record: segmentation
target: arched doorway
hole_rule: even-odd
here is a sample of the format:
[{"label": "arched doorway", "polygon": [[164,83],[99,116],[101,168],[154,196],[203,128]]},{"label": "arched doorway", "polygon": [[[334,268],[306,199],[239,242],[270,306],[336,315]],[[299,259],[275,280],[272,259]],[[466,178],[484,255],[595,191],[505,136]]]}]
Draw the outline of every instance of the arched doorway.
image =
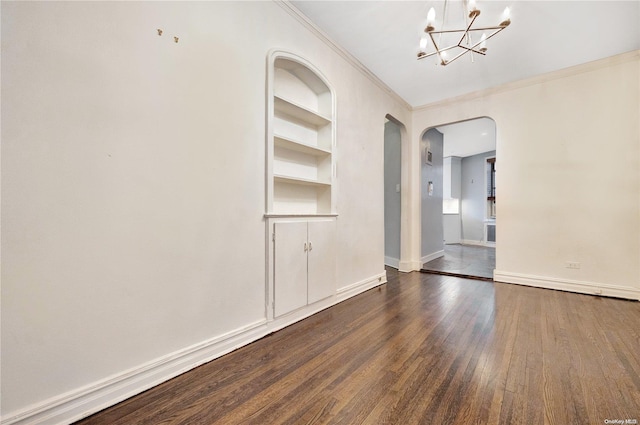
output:
[{"label": "arched doorway", "polygon": [[426,130],[421,137],[421,258],[424,270],[441,273],[491,279],[495,268],[496,202],[495,176],[496,164],[496,126],[492,119],[483,117],[455,123],[440,125]]},{"label": "arched doorway", "polygon": [[402,166],[401,155],[402,151],[401,146],[401,128],[397,123],[392,120],[386,119],[384,131],[384,257],[385,265],[393,267],[397,269],[399,265],[401,253],[401,174]]}]

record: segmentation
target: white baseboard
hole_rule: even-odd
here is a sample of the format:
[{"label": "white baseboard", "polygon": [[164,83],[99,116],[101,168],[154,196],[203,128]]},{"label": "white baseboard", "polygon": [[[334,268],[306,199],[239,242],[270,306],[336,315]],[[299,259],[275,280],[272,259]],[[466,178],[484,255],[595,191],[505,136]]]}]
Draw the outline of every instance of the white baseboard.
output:
[{"label": "white baseboard", "polygon": [[170,354],[75,390],[35,404],[17,412],[12,412],[0,420],[0,425],[66,425],[88,416],[151,388],[168,380],[283,328],[369,289],[387,282],[385,271],[374,276],[339,289],[336,295],[271,321],[263,319]]},{"label": "white baseboard", "polygon": [[421,269],[424,264],[428,262],[444,256],[445,255],[444,250],[440,250],[427,255],[421,258],[421,264],[422,262]]},{"label": "white baseboard", "polygon": [[386,271],[382,273],[339,289],[337,291],[337,302],[341,302],[358,294],[385,283],[387,282]]},{"label": "white baseboard", "polygon": [[384,264],[391,267],[397,268],[398,270],[400,261],[399,259],[387,256],[385,256],[384,259]]},{"label": "white baseboard", "polygon": [[57,396],[7,417],[2,418],[1,425],[41,425],[66,424],[76,421],[142,392],[174,377],[258,339],[265,335],[266,320],[261,320],[175,352],[70,392]]},{"label": "white baseboard", "polygon": [[419,261],[400,261],[398,269],[401,272],[407,272],[418,271],[421,269],[422,263]]},{"label": "white baseboard", "polygon": [[615,297],[636,300],[640,300],[640,289],[623,286],[593,282],[564,279],[531,275],[494,270],[494,281],[524,285],[543,288],[595,295]]}]

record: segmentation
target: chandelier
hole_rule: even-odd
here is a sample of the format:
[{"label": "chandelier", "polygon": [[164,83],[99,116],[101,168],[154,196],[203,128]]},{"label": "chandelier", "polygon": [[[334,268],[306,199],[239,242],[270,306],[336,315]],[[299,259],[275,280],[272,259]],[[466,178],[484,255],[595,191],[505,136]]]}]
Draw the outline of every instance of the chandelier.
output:
[{"label": "chandelier", "polygon": [[[465,22],[465,27],[458,29],[445,29],[444,24],[447,17],[447,0],[445,0],[443,10],[443,29],[437,31],[435,26],[436,14],[432,6],[427,15],[427,27],[423,30],[426,34],[421,37],[419,51],[417,55],[418,60],[437,55],[438,64],[445,66],[466,54],[470,52],[473,62],[473,54],[486,55],[487,50],[486,41],[500,32],[510,25],[510,11],[508,7],[503,12],[500,23],[496,26],[482,27],[474,27],[474,23],[481,12],[476,6],[475,0],[463,1],[462,5]],[[447,37],[451,36],[454,44],[443,45],[442,40],[443,35]],[[430,43],[434,49],[428,49]],[[428,54],[426,50],[434,50]],[[450,58],[449,53],[455,54]],[[482,33],[480,37],[477,36]]]}]

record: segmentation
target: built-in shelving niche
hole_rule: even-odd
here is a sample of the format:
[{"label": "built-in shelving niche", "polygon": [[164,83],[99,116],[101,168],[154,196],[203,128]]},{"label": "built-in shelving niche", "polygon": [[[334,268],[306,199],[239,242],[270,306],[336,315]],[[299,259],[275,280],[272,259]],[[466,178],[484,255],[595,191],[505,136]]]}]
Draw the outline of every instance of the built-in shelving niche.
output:
[{"label": "built-in shelving niche", "polygon": [[291,53],[277,51],[271,53],[269,59],[268,120],[267,145],[267,184],[266,215],[335,215],[335,98],[329,85],[317,69],[307,61]]}]

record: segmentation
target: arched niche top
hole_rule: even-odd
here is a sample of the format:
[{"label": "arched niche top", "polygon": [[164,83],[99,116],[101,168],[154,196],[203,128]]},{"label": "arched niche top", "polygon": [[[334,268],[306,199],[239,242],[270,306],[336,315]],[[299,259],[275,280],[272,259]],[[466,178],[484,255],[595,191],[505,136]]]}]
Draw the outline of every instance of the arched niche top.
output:
[{"label": "arched niche top", "polygon": [[[496,150],[497,146],[496,128],[496,122],[491,118],[486,116],[439,125],[433,128],[443,134],[445,142],[443,152],[444,157],[453,156],[465,157],[489,151]],[[424,133],[421,140],[424,140]]]},{"label": "arched niche top", "polygon": [[304,58],[293,53],[280,50],[272,50],[269,55],[269,68],[273,95],[290,101],[317,113],[333,121],[335,99],[334,92],[324,75],[312,64]]},{"label": "arched niche top", "polygon": [[483,121],[488,123],[489,121],[493,121],[494,133],[497,126],[496,122],[494,118],[490,116],[480,116],[467,118],[460,120],[440,123],[436,125],[432,125],[427,127],[422,130],[418,139],[422,140],[427,131],[433,128],[437,129],[441,127],[453,126],[459,124],[463,124],[463,125],[475,122],[479,122]]}]

